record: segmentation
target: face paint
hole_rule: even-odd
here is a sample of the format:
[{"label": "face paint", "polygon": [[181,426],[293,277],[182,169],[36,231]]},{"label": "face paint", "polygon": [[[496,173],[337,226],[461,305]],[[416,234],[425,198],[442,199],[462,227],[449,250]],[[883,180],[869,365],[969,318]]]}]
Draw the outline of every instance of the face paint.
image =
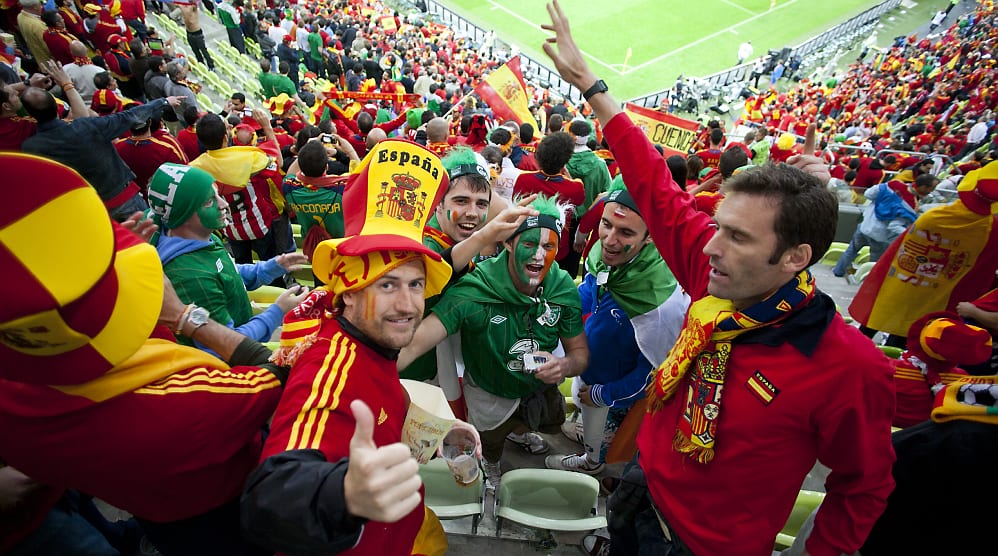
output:
[{"label": "face paint", "polygon": [[197,212],[201,225],[210,230],[216,230],[224,228],[226,225],[227,204],[216,193],[212,198],[208,200],[199,207]]},{"label": "face paint", "polygon": [[[547,228],[534,228],[525,231],[518,237],[513,255],[515,266],[515,271],[522,284],[532,287],[536,287],[543,281],[555,260],[558,247],[558,237],[555,232]],[[540,267],[539,273],[535,268],[532,272],[528,266]]]}]

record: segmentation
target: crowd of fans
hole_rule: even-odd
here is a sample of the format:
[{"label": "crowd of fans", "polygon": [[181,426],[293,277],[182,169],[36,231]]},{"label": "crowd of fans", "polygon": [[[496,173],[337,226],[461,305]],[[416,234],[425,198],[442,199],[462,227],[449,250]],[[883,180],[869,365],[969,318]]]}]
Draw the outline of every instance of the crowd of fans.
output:
[{"label": "crowd of fans", "polygon": [[[9,165],[56,173],[48,159],[72,169],[95,190],[109,215],[156,247],[165,276],[172,321],[166,336],[211,355],[211,377],[243,365],[273,371],[277,377],[253,379],[254,416],[236,416],[253,434],[235,439],[230,461],[244,474],[191,503],[171,501],[161,510],[103,479],[49,485],[14,467],[21,460],[52,477],[72,477],[38,462],[0,444],[0,506],[0,551],[38,554],[47,541],[107,546],[106,554],[132,553],[143,535],[164,554],[191,554],[193,519],[226,530],[209,550],[254,552],[238,531],[241,484],[257,463],[243,501],[244,536],[275,551],[302,547],[307,534],[269,528],[271,482],[289,464],[271,440],[262,459],[259,430],[273,411],[287,370],[314,338],[289,332],[307,324],[306,313],[346,274],[316,262],[310,279],[302,277],[318,247],[351,235],[348,193],[362,174],[381,210],[417,223],[425,219],[422,242],[450,264],[456,276],[428,300],[411,343],[388,345],[402,377],[441,385],[456,415],[473,423],[481,436],[484,472],[491,488],[499,487],[505,441],[535,456],[551,450],[541,433],[563,433],[581,444],[579,453],[547,456],[546,467],[599,475],[609,460],[625,461],[634,456],[637,431],[624,425],[629,415],[643,415],[649,379],[681,337],[693,300],[656,249],[661,224],[641,216],[646,206],[618,171],[619,148],[612,150],[593,105],[575,105],[528,80],[526,92],[534,119],[523,122],[477,95],[478,85],[511,56],[489,37],[482,44],[415,11],[404,15],[371,1],[166,3],[21,0],[3,8],[0,42],[0,149]],[[843,203],[864,204],[863,219],[832,271],[837,278],[851,275],[859,249],[869,247],[873,267],[849,311],[863,333],[905,351],[896,363],[899,386],[897,427],[928,420],[934,395],[967,375],[995,376],[998,360],[990,346],[998,329],[996,300],[998,176],[996,9],[986,1],[934,35],[901,37],[872,57],[865,56],[821,83],[803,79],[785,91],[773,87],[749,98],[731,131],[720,121],[708,121],[687,153],[665,157],[666,179],[688,193],[691,207],[714,218],[729,189],[752,180],[740,175],[818,156],[816,170]],[[262,99],[236,91],[218,113],[204,111],[198,100],[204,84],[191,77],[191,63],[147,19],[147,8],[183,22],[185,42],[198,62],[213,70],[222,54],[207,46],[201,18],[215,17],[240,56],[258,47]],[[374,183],[371,159],[405,156],[418,171],[447,173],[439,203],[417,198],[405,177]],[[354,513],[334,507],[336,526],[357,535],[362,518],[388,522],[383,512]],[[90,494],[117,504],[138,518],[109,525],[96,510]],[[564,399],[556,384],[569,378],[581,421],[564,424]],[[272,304],[256,314],[247,292],[272,287]],[[259,345],[281,332],[282,341],[272,364]],[[547,363],[526,373],[524,354],[539,354]],[[453,352],[463,350],[467,369],[459,382]],[[89,390],[83,396],[99,405],[107,400]],[[684,446],[708,461],[714,452]],[[33,382],[5,374],[7,383]],[[491,333],[506,321],[509,332]]]}]

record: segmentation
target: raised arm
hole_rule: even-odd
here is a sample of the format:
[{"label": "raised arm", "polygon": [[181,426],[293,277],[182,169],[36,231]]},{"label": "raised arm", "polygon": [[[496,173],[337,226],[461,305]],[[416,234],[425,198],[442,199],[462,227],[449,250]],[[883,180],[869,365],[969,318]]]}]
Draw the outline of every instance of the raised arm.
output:
[{"label": "raised arm", "polygon": [[432,314],[423,320],[417,329],[413,338],[409,345],[402,349],[399,355],[397,366],[400,371],[405,369],[417,358],[428,351],[446,338],[448,334],[446,329],[443,324],[436,315]]}]

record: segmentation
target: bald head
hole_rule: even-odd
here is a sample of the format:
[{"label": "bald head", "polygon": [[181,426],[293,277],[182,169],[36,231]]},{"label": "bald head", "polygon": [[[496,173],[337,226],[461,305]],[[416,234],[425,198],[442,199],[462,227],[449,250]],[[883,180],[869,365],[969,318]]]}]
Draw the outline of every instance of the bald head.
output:
[{"label": "bald head", "polygon": [[437,143],[446,142],[449,132],[449,125],[446,119],[439,117],[435,117],[427,123],[426,130],[428,142],[432,142]]},{"label": "bald head", "polygon": [[77,40],[70,41],[70,53],[75,57],[87,57],[87,48],[81,41]]},{"label": "bald head", "polygon": [[379,128],[374,128],[366,135],[366,145],[369,152],[377,144],[387,139],[387,135],[385,131]]}]

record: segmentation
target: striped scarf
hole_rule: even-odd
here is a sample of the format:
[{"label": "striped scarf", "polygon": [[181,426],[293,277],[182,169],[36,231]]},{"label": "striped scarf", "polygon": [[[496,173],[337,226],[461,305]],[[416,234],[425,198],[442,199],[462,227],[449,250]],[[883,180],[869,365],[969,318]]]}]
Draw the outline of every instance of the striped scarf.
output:
[{"label": "striped scarf", "polygon": [[733,340],[743,333],[780,322],[797,308],[804,305],[815,295],[814,278],[809,271],[804,270],[769,297],[741,311],[736,310],[731,301],[709,295],[696,301],[690,306],[682,332],[663,363],[653,373],[653,379],[647,389],[649,414],[658,411],[676,394],[683,379],[692,368],[691,383],[686,390],[686,405],[673,440],[674,448],[701,463],[709,463],[714,457],[717,422],[721,407],[721,397]]}]

